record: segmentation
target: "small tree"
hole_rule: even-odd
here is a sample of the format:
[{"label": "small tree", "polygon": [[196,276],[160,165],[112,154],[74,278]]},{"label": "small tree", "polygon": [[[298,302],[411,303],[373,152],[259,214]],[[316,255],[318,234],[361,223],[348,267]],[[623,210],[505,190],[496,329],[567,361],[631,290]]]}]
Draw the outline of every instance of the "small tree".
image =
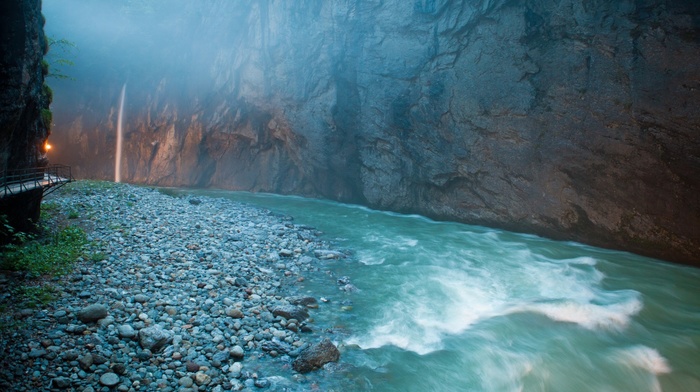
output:
[{"label": "small tree", "polygon": [[58,39],[47,36],[47,41],[48,53],[44,56],[47,60],[48,65],[50,65],[49,70],[46,76],[61,79],[75,80],[74,78],[66,74],[63,67],[75,65],[73,61],[68,59],[77,48],[76,44],[66,39]]}]

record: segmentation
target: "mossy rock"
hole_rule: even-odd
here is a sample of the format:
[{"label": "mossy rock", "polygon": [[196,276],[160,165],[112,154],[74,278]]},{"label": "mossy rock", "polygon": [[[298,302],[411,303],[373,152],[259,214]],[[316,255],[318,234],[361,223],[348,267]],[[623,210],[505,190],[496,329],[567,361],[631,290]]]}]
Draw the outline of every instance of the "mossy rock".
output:
[{"label": "mossy rock", "polygon": [[45,77],[46,76],[49,74],[49,63],[44,59],[43,58],[41,62],[42,73]]},{"label": "mossy rock", "polygon": [[47,128],[48,129],[50,129],[52,121],[52,117],[53,115],[51,110],[49,109],[41,109],[41,117],[44,124]]},{"label": "mossy rock", "polygon": [[46,84],[44,84],[42,88],[42,93],[48,102],[49,106],[53,101],[54,94],[52,89],[51,88],[51,87]]}]

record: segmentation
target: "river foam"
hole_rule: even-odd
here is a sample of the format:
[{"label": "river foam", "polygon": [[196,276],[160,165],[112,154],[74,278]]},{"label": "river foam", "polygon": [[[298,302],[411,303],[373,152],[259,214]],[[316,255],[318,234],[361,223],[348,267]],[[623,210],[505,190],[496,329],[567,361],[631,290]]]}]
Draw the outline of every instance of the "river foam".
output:
[{"label": "river foam", "polygon": [[[388,301],[383,308],[381,317],[363,334],[352,337],[349,342],[364,348],[375,348],[391,345],[423,355],[442,349],[444,339],[461,333],[486,320],[524,313],[532,313],[542,315],[557,323],[571,323],[590,330],[621,331],[628,326],[632,317],[642,309],[643,305],[640,294],[631,290],[607,291],[600,286],[606,276],[596,268],[597,261],[590,257],[577,257],[560,260],[551,259],[535,253],[519,244],[501,244],[497,262],[489,255],[469,259],[461,249],[428,247],[421,241],[410,242],[411,253],[401,255],[401,249],[407,245],[403,238],[399,237],[402,246],[395,247],[394,260],[405,259],[402,263],[392,265],[393,293],[387,292]],[[373,254],[374,260],[360,254],[360,260],[369,268],[384,268],[390,256],[380,251]],[[475,233],[476,241],[494,242],[499,237],[493,233]],[[371,241],[380,242],[382,238],[375,236]]]},{"label": "river foam", "polygon": [[314,226],[355,252],[340,260],[321,260],[318,266],[325,275],[350,277],[360,291],[346,292],[324,285],[308,286],[330,300],[317,310],[334,320],[336,340],[345,346],[340,361],[351,365],[347,378],[353,386],[341,390],[400,392],[464,390],[487,391],[661,391],[668,392],[700,390],[700,373],[697,369],[700,297],[697,286],[700,270],[666,264],[629,254],[567,242],[556,242],[533,236],[371,210],[366,208],[283,196],[263,196],[271,206],[283,206],[279,211],[297,216],[299,223]]}]

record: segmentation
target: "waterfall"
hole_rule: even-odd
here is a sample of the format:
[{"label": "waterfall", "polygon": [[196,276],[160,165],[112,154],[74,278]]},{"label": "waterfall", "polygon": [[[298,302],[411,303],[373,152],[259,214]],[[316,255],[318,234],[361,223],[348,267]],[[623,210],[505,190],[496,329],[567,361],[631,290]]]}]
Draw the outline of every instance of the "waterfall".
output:
[{"label": "waterfall", "polygon": [[121,182],[121,166],[122,150],[123,128],[123,116],[125,100],[126,83],[121,90],[120,103],[117,124],[117,138],[116,143],[115,166],[115,182]]}]

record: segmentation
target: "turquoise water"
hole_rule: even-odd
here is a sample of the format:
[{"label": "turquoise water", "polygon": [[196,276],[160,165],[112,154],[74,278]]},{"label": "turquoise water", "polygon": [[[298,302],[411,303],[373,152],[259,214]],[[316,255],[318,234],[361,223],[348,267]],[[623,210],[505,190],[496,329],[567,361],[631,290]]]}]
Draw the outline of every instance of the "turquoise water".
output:
[{"label": "turquoise water", "polygon": [[624,253],[486,228],[376,211],[362,207],[294,197],[219,191],[200,191],[196,193],[242,201],[295,217],[295,223],[314,226],[341,247],[355,251],[347,260],[325,261],[323,267],[337,276],[348,276],[359,290],[349,294],[326,282],[305,281],[307,292],[332,299],[319,312],[316,318],[338,330],[335,343],[343,348],[341,362],[346,365],[344,390],[405,391],[700,391],[700,270]]}]

